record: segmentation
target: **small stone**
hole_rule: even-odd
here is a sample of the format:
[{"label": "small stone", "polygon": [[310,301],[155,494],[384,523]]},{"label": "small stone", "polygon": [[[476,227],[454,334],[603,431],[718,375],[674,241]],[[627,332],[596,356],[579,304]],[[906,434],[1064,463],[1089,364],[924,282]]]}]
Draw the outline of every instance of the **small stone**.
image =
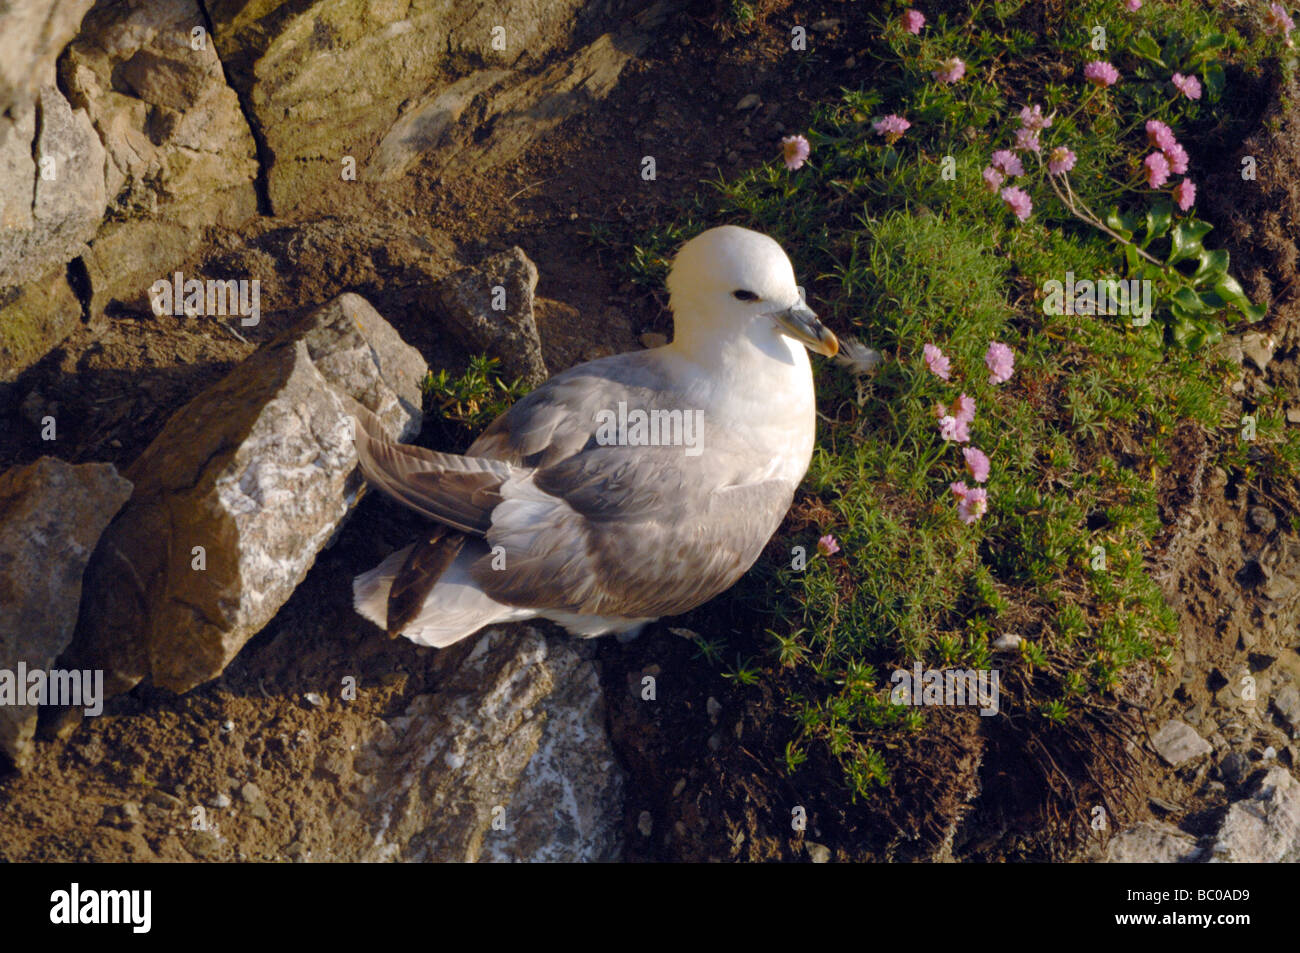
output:
[{"label": "small stone", "polygon": [[992,648],[996,651],[1016,651],[1023,640],[1021,636],[1014,634],[1007,633],[1000,636],[992,643]]},{"label": "small stone", "polygon": [[682,794],[686,787],[687,783],[686,778],[681,778],[675,785],[672,792],[672,797],[676,798]]},{"label": "small stone", "polygon": [[758,94],[752,93],[742,97],[735,107],[737,111],[743,111],[752,109],[758,107],[762,102],[761,98]]},{"label": "small stone", "polygon": [[463,755],[453,752],[448,752],[444,759],[447,766],[453,770],[459,770],[465,766],[465,759]]},{"label": "small stone", "polygon": [[653,819],[652,814],[648,811],[641,811],[638,817],[637,827],[642,836],[647,837],[651,836],[653,828]]},{"label": "small stone", "polygon": [[707,744],[709,749],[716,752],[720,749],[722,742],[721,736],[719,734],[715,733],[708,738]]},{"label": "small stone", "polygon": [[1243,753],[1234,750],[1228,753],[1220,763],[1219,770],[1222,777],[1231,783],[1238,783],[1244,776],[1249,766],[1248,760]]},{"label": "small stone", "polygon": [[706,708],[711,722],[716,724],[717,718],[722,710],[722,706],[715,697],[709,696],[706,703]]},{"label": "small stone", "polygon": [[1180,720],[1170,718],[1152,739],[1153,746],[1162,759],[1172,766],[1177,766],[1209,753],[1214,749],[1193,728]]},{"label": "small stone", "polygon": [[1272,706],[1294,731],[1300,728],[1300,689],[1294,684],[1288,684],[1276,693],[1272,701]]},{"label": "small stone", "polygon": [[264,801],[259,800],[251,805],[248,812],[255,818],[260,820],[267,821],[271,820],[271,813],[268,807]]},{"label": "small stone", "polygon": [[1276,748],[1270,745],[1263,750],[1262,759],[1265,762],[1275,760],[1277,756],[1277,752]]},{"label": "small stone", "polygon": [[214,808],[222,809],[230,807],[233,802],[229,795],[223,792],[216,795],[209,799],[207,803]]},{"label": "small stone", "polygon": [[1286,408],[1286,418],[1289,423],[1296,424],[1300,424],[1300,405],[1291,405]]},{"label": "small stone", "polygon": [[839,27],[841,21],[837,18],[826,18],[814,22],[810,28],[813,32],[820,33],[825,33],[830,32]]},{"label": "small stone", "polygon": [[263,796],[259,786],[253,782],[247,782],[239,788],[241,798],[247,803],[252,804],[262,800]]},{"label": "small stone", "polygon": [[827,863],[831,860],[831,852],[829,848],[824,845],[808,841],[806,845],[811,861],[818,864]]},{"label": "small stone", "polygon": [[319,708],[324,706],[324,701],[321,695],[315,692],[308,692],[303,695],[303,699],[310,705],[313,707]]},{"label": "small stone", "polygon": [[1272,360],[1277,344],[1274,338],[1261,332],[1248,332],[1241,337],[1241,347],[1245,358],[1255,365],[1260,371],[1264,371]]},{"label": "small stone", "polygon": [[668,338],[663,334],[655,332],[646,332],[639,336],[639,341],[644,348],[649,349],[665,346],[668,342]]},{"label": "small stone", "polygon": [[224,732],[232,732],[235,727],[235,723],[231,720],[227,719],[222,725],[221,727]]},{"label": "small stone", "polygon": [[181,799],[161,790],[155,790],[148,793],[145,797],[145,802],[165,810],[173,810],[183,808],[183,803]]},{"label": "small stone", "polygon": [[1271,533],[1276,526],[1276,519],[1272,511],[1262,506],[1251,506],[1248,511],[1248,523],[1257,531],[1263,533]]}]

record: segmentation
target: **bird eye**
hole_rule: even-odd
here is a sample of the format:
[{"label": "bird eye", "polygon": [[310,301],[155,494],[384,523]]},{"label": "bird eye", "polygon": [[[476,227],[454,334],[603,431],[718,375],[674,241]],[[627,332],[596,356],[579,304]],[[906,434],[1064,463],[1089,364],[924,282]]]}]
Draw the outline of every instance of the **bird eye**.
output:
[{"label": "bird eye", "polygon": [[759,300],[759,296],[753,292],[743,289],[738,289],[732,292],[734,298],[743,301],[755,301]]}]

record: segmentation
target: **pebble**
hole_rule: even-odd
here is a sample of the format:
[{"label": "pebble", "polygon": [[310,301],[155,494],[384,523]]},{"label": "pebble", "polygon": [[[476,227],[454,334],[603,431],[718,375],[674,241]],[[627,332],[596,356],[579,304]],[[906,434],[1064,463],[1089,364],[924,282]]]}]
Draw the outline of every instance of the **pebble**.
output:
[{"label": "pebble", "polygon": [[667,336],[656,332],[647,332],[640,335],[639,341],[644,348],[650,349],[665,346],[668,342]]},{"label": "pebble", "polygon": [[653,828],[653,819],[652,814],[648,811],[641,811],[638,817],[637,827],[642,836],[647,837],[651,835]]},{"label": "pebble", "polygon": [[686,788],[687,782],[685,778],[681,778],[675,785],[672,792],[672,796],[675,798],[681,795]]},{"label": "pebble", "polygon": [[1007,633],[1000,636],[992,643],[992,648],[996,651],[1013,651],[1017,650],[1023,640],[1021,636],[1014,634]]},{"label": "pebble", "polygon": [[1152,743],[1157,753],[1169,764],[1175,767],[1211,752],[1214,748],[1189,725],[1177,719],[1171,719],[1152,737]]},{"label": "pebble", "polygon": [[1248,511],[1248,521],[1253,528],[1262,533],[1271,533],[1276,526],[1276,519],[1272,511],[1266,507],[1260,506],[1252,506]]},{"label": "pebble", "polygon": [[839,18],[826,18],[813,23],[810,28],[813,32],[822,33],[827,33],[837,28],[841,22]]},{"label": "pebble", "polygon": [[448,752],[444,759],[447,766],[453,770],[458,770],[464,767],[465,763],[465,759],[463,755],[453,752]]},{"label": "pebble", "polygon": [[308,692],[303,695],[304,700],[314,707],[320,708],[324,706],[324,701],[321,695],[315,692]]},{"label": "pebble", "polygon": [[715,733],[708,738],[707,744],[709,749],[716,752],[720,749],[722,742],[721,736],[719,734]]},{"label": "pebble", "polygon": [[831,852],[829,848],[824,845],[812,842],[807,842],[806,845],[811,861],[818,864],[830,862],[831,857]]},{"label": "pebble", "polygon": [[737,111],[749,110],[758,107],[762,101],[760,96],[755,93],[750,93],[741,98],[735,107]]},{"label": "pebble", "polygon": [[1286,418],[1289,423],[1296,424],[1300,424],[1300,405],[1291,405],[1286,408]]},{"label": "pebble", "polygon": [[252,804],[263,799],[263,795],[258,785],[253,782],[248,782],[240,787],[240,797],[247,803]]},{"label": "pebble", "polygon": [[715,697],[709,696],[706,703],[706,708],[711,722],[716,724],[717,718],[722,710],[722,706]]},{"label": "pebble", "polygon": [[219,793],[208,800],[209,806],[220,809],[229,808],[233,802],[229,795],[224,793]]}]

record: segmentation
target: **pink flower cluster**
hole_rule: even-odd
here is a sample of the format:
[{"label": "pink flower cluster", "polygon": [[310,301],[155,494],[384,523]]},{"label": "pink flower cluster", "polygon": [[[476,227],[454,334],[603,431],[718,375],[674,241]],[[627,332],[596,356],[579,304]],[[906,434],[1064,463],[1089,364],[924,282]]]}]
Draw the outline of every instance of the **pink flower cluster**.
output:
[{"label": "pink flower cluster", "polygon": [[891,114],[873,121],[873,129],[876,133],[884,136],[887,142],[891,144],[899,139],[911,125],[909,121],[895,114]]},{"label": "pink flower cluster", "polygon": [[[976,411],[975,401],[965,393],[961,393],[951,408],[938,403],[935,408],[940,436],[944,441],[965,444],[971,441],[970,427],[974,420]],[[987,510],[987,489],[980,487],[968,487],[964,481],[950,483],[950,490],[957,499],[959,519],[968,524],[975,523]],[[989,384],[1001,384],[1010,378],[1014,364],[1014,352],[1005,344],[994,341],[989,344],[983,361],[990,371]],[[974,446],[962,447],[963,462],[971,480],[977,483],[987,482],[991,471],[990,457]],[[946,381],[950,378],[951,363],[938,346],[926,343],[923,348],[923,359],[928,369],[938,377]]]},{"label": "pink flower cluster", "polygon": [[957,83],[964,75],[966,70],[964,62],[960,58],[952,57],[942,63],[940,69],[932,71],[932,76],[938,81],[949,84]]},{"label": "pink flower cluster", "polygon": [[807,139],[800,135],[783,137],[781,140],[782,158],[788,170],[795,171],[801,168],[810,155],[811,147]]},{"label": "pink flower cluster", "polygon": [[1264,15],[1266,32],[1277,33],[1283,37],[1287,46],[1293,47],[1293,41],[1288,34],[1295,28],[1295,23],[1287,13],[1285,8],[1279,3],[1270,3],[1269,9]]},{"label": "pink flower cluster", "polygon": [[[1144,158],[1143,163],[1146,170],[1148,187],[1159,188],[1168,182],[1171,173],[1179,175],[1186,173],[1189,160],[1186,150],[1177,142],[1171,129],[1167,124],[1155,119],[1146,122],[1148,144],[1157,149]],[[1194,204],[1196,193],[1195,185],[1188,179],[1184,179],[1173,191],[1175,200],[1182,211],[1187,211]]]},{"label": "pink flower cluster", "polygon": [[1084,79],[1101,89],[1113,85],[1119,80],[1119,72],[1113,65],[1104,61],[1092,61],[1085,65],[1084,72]]},{"label": "pink flower cluster", "polygon": [[[1008,209],[1021,221],[1026,221],[1032,212],[1032,201],[1025,189],[1003,185],[1005,179],[1023,176],[1025,172],[1023,163],[1016,151],[1041,152],[1038,133],[1052,126],[1055,114],[1045,116],[1040,105],[1026,105],[1019,113],[1021,125],[1016,134],[1013,149],[996,150],[991,154],[990,163],[981,173],[986,189],[991,193],[998,193]],[[1053,151],[1049,169],[1055,174],[1068,155],[1064,169],[1072,168],[1074,161],[1073,153],[1059,149]]]},{"label": "pink flower cluster", "polygon": [[1176,71],[1171,78],[1172,83],[1188,100],[1200,100],[1202,93],[1202,87],[1200,81],[1194,76],[1186,76]]},{"label": "pink flower cluster", "polygon": [[914,35],[919,34],[926,21],[924,15],[914,9],[908,9],[901,15],[901,22],[904,30],[909,33]]}]

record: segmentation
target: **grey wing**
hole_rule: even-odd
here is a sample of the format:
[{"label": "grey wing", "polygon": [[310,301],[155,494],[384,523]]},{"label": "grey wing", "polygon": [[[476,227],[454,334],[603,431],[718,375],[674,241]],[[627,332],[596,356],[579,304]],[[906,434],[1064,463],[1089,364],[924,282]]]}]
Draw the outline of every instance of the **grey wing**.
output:
[{"label": "grey wing", "polygon": [[745,483],[730,483],[727,476],[745,468],[748,459],[722,449],[687,458],[680,447],[601,447],[506,483],[486,539],[504,552],[504,561],[482,557],[470,570],[477,582],[493,599],[515,605],[605,616],[652,617],[686,612],[733,585],[756,560],[790,506],[794,488],[787,482],[771,479]]}]

